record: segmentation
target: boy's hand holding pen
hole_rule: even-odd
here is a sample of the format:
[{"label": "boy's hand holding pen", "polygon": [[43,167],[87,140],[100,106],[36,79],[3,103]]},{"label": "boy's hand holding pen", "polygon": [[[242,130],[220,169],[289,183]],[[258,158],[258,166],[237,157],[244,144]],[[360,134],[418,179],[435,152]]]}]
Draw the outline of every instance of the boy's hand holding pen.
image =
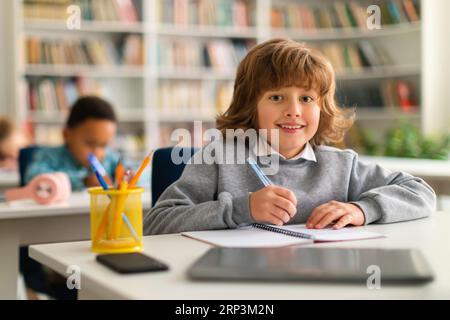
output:
[{"label": "boy's hand holding pen", "polygon": [[[265,186],[264,188],[255,192],[250,195],[250,212],[254,220],[264,222],[271,223],[280,226],[289,221],[296,213],[296,208],[297,200],[293,192],[288,189],[279,186],[275,186],[252,159],[248,157],[247,161],[260,180]],[[346,203],[335,201],[331,201],[317,207],[313,211],[306,224],[306,228],[322,229],[334,223],[333,229],[339,229],[349,225],[362,226],[365,222],[365,217],[363,211],[356,205],[352,203]]]},{"label": "boy's hand holding pen", "polygon": [[297,211],[296,207],[297,203],[296,197],[292,191],[283,187],[274,185],[258,166],[255,161],[250,158],[247,161],[260,180],[266,186],[263,188],[250,194],[250,212],[253,219],[259,222],[265,222],[280,226],[287,222],[295,215]]},{"label": "boy's hand holding pen", "polygon": [[279,226],[281,226],[289,221],[297,212],[296,208],[297,200],[292,191],[283,187],[271,185],[250,194],[250,207],[251,215],[255,221],[270,223]]}]

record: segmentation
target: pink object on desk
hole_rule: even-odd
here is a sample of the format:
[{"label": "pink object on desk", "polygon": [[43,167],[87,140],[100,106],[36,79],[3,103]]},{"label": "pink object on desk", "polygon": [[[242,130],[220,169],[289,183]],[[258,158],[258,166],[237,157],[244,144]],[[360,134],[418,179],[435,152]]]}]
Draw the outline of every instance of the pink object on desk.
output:
[{"label": "pink object on desk", "polygon": [[59,172],[54,173],[42,174],[33,178],[26,187],[12,189],[5,191],[5,199],[8,201],[31,198],[40,204],[47,204],[61,202],[68,199],[71,193],[71,185],[68,177],[65,173]]}]

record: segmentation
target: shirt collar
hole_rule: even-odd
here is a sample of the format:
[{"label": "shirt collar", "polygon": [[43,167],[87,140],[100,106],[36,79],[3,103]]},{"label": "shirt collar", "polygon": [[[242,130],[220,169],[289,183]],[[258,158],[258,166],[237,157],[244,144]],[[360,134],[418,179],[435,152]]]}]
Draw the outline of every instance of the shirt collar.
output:
[{"label": "shirt collar", "polygon": [[313,149],[309,142],[307,142],[304,149],[298,154],[292,158],[288,159],[287,159],[282,155],[280,154],[275,150],[267,143],[265,139],[258,139],[259,143],[259,147],[257,147],[258,143],[255,144],[253,148],[254,154],[259,157],[262,156],[274,155],[278,155],[281,158],[287,160],[293,160],[302,159],[310,161],[317,162],[317,160]]}]

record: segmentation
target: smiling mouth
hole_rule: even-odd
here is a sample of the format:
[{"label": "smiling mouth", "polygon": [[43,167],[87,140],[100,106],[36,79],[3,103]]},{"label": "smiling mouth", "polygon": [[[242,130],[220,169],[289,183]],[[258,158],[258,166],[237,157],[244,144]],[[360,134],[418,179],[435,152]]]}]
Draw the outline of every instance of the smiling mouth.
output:
[{"label": "smiling mouth", "polygon": [[277,124],[277,128],[278,127],[282,129],[293,130],[297,130],[301,129],[305,127],[305,125],[291,125]]}]

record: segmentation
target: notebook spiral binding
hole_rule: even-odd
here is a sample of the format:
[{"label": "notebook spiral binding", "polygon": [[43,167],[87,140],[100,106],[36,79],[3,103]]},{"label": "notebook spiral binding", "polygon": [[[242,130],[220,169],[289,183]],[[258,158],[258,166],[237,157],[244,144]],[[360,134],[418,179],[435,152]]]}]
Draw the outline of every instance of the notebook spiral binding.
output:
[{"label": "notebook spiral binding", "polygon": [[253,227],[264,230],[277,233],[283,234],[285,235],[294,237],[299,238],[313,239],[313,235],[303,234],[301,233],[288,230],[281,229],[267,225],[259,223],[253,223],[252,226]]}]

